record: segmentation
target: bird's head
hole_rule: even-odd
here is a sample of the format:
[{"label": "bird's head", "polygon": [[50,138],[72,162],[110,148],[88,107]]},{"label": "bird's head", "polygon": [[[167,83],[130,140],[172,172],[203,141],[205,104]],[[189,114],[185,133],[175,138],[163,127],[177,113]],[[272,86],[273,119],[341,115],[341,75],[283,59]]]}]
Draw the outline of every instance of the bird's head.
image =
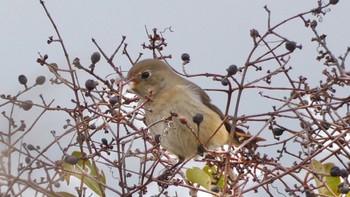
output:
[{"label": "bird's head", "polygon": [[170,86],[175,83],[177,76],[172,70],[171,67],[164,62],[160,60],[154,59],[147,59],[140,61],[133,65],[133,66],[129,71],[126,78],[130,81],[129,86],[130,84],[130,89],[138,95],[144,97],[148,95],[149,91],[153,91],[155,94],[159,93],[164,89]]}]

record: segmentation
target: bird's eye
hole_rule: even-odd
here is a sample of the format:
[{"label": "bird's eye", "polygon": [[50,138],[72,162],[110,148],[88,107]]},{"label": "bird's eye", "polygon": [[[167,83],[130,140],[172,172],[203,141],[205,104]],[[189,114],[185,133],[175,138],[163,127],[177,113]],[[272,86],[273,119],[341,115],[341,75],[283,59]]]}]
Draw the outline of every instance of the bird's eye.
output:
[{"label": "bird's eye", "polygon": [[147,71],[146,71],[142,73],[141,76],[142,79],[148,79],[150,77],[150,73]]}]

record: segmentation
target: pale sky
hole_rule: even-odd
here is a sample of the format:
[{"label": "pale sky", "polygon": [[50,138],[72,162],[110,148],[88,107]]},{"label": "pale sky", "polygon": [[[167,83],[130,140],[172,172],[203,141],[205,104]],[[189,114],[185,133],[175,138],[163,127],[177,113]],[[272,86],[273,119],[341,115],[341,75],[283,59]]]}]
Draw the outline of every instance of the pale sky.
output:
[{"label": "pale sky", "polygon": [[[191,62],[187,69],[188,73],[194,74],[208,72],[225,74],[225,69],[231,64],[243,65],[254,44],[248,33],[253,28],[264,34],[267,28],[267,13],[263,8],[266,4],[272,13],[271,21],[273,25],[289,17],[316,7],[317,1],[294,0],[234,1],[224,0],[219,2],[207,0],[199,1],[145,1],[97,1],[87,0],[65,1],[51,1],[47,0],[46,5],[57,26],[66,45],[71,61],[78,56],[82,63],[87,65],[90,61],[90,55],[97,50],[90,38],[94,38],[106,53],[111,54],[119,44],[122,36],[126,36],[129,52],[135,60],[139,52],[145,53],[144,58],[151,58],[151,53],[143,50],[141,44],[148,41],[145,30],[145,25],[151,33],[152,27],[161,30],[170,27],[174,32],[167,31],[164,35],[169,46],[162,53],[171,54],[174,58],[168,62],[177,70],[181,70],[181,54],[185,52],[191,54]],[[10,1],[0,0],[0,75],[0,94],[16,94],[22,87],[17,80],[18,75],[25,74],[28,78],[30,85],[38,75],[45,75],[48,80],[51,76],[47,69],[36,63],[38,52],[49,56],[48,62],[56,62],[61,68],[67,68],[64,56],[58,43],[48,45],[46,42],[49,36],[56,36],[55,32],[39,2],[14,0]],[[296,50],[291,56],[290,65],[294,67],[290,75],[297,76],[301,75],[309,77],[311,86],[316,86],[320,79],[319,71],[323,69],[322,64],[315,61],[317,44],[309,42],[312,36],[310,29],[304,27],[303,22],[298,18],[280,28],[276,32],[304,46],[302,50]],[[344,54],[345,50],[350,44],[349,10],[350,6],[350,0],[341,0],[336,6],[332,6],[330,12],[323,17],[323,21],[318,23],[317,30],[327,35],[329,46],[337,56]],[[55,99],[59,103],[70,102],[63,88],[47,84],[23,96],[23,99],[29,99],[38,100],[37,95],[41,93],[48,99]],[[271,105],[252,107],[252,103],[261,103],[261,98],[255,92],[245,98],[239,111],[239,115],[270,111]],[[204,78],[190,78],[204,88],[224,88],[220,83]],[[115,60],[115,64],[119,66],[126,72],[131,66],[125,56],[118,55]],[[223,109],[225,105],[225,95],[210,93],[213,103]],[[97,69],[101,76],[105,76],[113,72],[103,59]],[[60,121],[44,118],[46,125],[63,125]],[[19,118],[25,119],[31,116],[30,112],[25,112],[18,115]],[[254,80],[253,72],[246,80],[250,81]],[[42,139],[27,137],[39,143]],[[318,19],[309,14],[309,19]],[[82,75],[82,83],[87,76]],[[0,130],[7,129],[0,126]],[[1,125],[4,119],[0,119]]]}]

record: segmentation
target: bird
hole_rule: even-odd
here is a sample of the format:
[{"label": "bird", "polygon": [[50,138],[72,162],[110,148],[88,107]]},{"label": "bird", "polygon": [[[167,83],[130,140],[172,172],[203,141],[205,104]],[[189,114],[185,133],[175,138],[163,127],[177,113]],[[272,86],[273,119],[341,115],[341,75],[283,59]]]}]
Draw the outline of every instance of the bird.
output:
[{"label": "bird", "polygon": [[[214,105],[206,92],[196,84],[175,73],[170,65],[159,59],[145,59],[139,61],[132,66],[128,73],[126,78],[129,83],[129,89],[139,97],[139,103],[143,103],[143,107],[145,112],[145,123],[152,137],[159,137],[159,141],[160,145],[173,155],[177,156],[178,160],[176,165],[180,164],[187,159],[191,158],[197,154],[200,147],[204,147],[210,150],[213,150],[224,145],[231,145],[238,146],[240,142],[236,134],[236,129],[231,130],[231,126],[220,109]],[[170,120],[164,121],[170,114],[176,114],[176,117],[172,117]],[[196,116],[203,119],[196,122],[194,118]],[[230,131],[235,133],[230,135]]]}]

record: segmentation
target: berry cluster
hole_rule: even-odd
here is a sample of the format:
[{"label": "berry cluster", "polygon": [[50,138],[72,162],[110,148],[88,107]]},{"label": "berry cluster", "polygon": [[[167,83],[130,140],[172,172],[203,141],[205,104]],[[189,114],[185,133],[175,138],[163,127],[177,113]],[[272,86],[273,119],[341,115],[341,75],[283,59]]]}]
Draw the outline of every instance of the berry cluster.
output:
[{"label": "berry cluster", "polygon": [[330,170],[330,176],[334,177],[338,177],[338,176],[342,177],[345,181],[339,184],[338,187],[338,192],[344,194],[350,193],[348,192],[350,191],[349,184],[347,182],[348,175],[349,175],[347,170],[345,169],[341,169],[337,166],[333,166]]}]

